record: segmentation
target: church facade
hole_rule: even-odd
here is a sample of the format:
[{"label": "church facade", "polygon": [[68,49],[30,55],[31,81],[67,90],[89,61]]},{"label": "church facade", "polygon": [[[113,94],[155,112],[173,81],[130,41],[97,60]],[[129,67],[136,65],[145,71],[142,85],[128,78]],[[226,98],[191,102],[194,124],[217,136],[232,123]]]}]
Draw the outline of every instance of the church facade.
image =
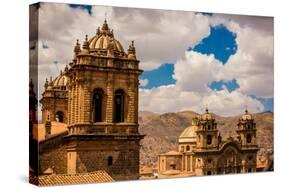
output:
[{"label": "church facade", "polygon": [[[139,134],[138,129],[138,98],[139,76],[142,72],[139,68],[139,60],[137,60],[135,47],[133,40],[126,53],[120,42],[114,38],[114,34],[105,20],[102,26],[98,28],[94,37],[90,38],[86,35],[82,46],[77,39],[74,49],[74,54],[72,62],[54,79],[46,80],[42,97],[40,101],[42,105],[42,121],[45,133],[42,139],[39,143],[40,155],[39,163],[40,169],[39,174],[43,174],[50,168],[54,174],[77,174],[88,173],[100,170],[104,170],[115,180],[130,180],[139,178],[139,163],[140,141],[144,136]],[[57,127],[62,127],[62,131],[55,132]]]},{"label": "church facade", "polygon": [[256,172],[256,161],[258,148],[256,142],[256,125],[252,115],[247,110],[238,121],[236,130],[237,138],[230,137],[225,140],[223,140],[217,128],[217,124],[215,119],[207,109],[204,114],[194,117],[190,126],[185,129],[181,134],[178,141],[179,151],[171,151],[167,153],[159,155],[158,160],[158,167],[159,175],[167,176],[184,174],[194,176],[237,173]]}]

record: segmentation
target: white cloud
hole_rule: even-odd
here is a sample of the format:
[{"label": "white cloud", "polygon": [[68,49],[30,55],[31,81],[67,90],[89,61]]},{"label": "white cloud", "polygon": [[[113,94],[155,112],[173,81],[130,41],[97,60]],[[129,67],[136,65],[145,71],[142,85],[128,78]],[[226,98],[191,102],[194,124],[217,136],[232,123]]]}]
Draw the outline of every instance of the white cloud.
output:
[{"label": "white cloud", "polygon": [[223,90],[217,91],[212,91],[207,85],[212,81],[220,79],[221,72],[224,72],[224,67],[221,62],[215,59],[213,55],[205,55],[192,51],[187,51],[185,54],[185,59],[182,59],[176,62],[173,77],[176,81],[176,85],[162,86],[150,89],[140,89],[140,110],[148,110],[161,113],[166,112],[174,112],[178,111],[191,110],[202,113],[207,104],[211,111],[218,114],[227,116],[241,114],[247,105],[249,110],[252,112],[259,112],[265,110],[261,102],[252,98],[238,90],[230,92],[223,86]]},{"label": "white cloud", "polygon": [[230,93],[226,89],[219,91],[213,91],[209,90],[208,92],[204,94],[190,91],[183,91],[175,85],[171,85],[167,86],[161,86],[157,88],[147,89],[140,89],[140,100],[139,104],[140,106],[140,110],[151,111],[160,113],[169,112],[175,112],[187,110],[191,110],[200,113],[202,113],[207,104],[211,112],[222,115],[227,116],[231,116],[243,113],[246,105],[251,113],[263,111],[264,108],[261,102],[250,97],[245,95],[238,91],[234,91]]},{"label": "white cloud", "polygon": [[262,30],[256,30],[247,26],[243,27],[233,22],[229,22],[227,25],[229,29],[237,33],[237,40],[238,49],[236,53],[230,57],[228,61],[225,65],[221,76],[225,79],[230,79],[235,78],[240,86],[240,91],[245,94],[250,95],[255,95],[259,97],[271,98],[273,95],[274,80],[273,73],[273,61],[274,63],[273,54],[273,36],[270,32],[265,32]]},{"label": "white cloud", "polygon": [[126,46],[129,44],[125,41],[136,40],[137,56],[140,58],[141,62],[140,66],[145,70],[155,69],[164,63],[175,63],[177,59],[184,57],[184,51],[189,47],[191,47],[198,43],[203,38],[209,35],[210,31],[208,18],[200,14],[194,14],[193,12],[179,11],[141,9],[113,8],[112,17],[110,21],[112,26],[115,30],[120,40],[125,42]]},{"label": "white cloud", "polygon": [[248,110],[252,113],[256,112],[260,112],[264,110],[263,104],[259,101],[248,96],[238,91],[232,91],[230,94],[227,89],[223,89],[223,90],[211,92],[202,98],[202,105],[208,105],[209,109],[213,112],[222,115],[226,115],[226,116],[230,115],[234,115],[241,114],[247,105]]},{"label": "white cloud", "polygon": [[207,92],[208,90],[208,84],[213,81],[217,79],[217,74],[223,67],[222,63],[215,59],[213,55],[203,55],[203,54],[192,51],[186,51],[185,54],[185,58],[181,60],[177,61],[174,67],[174,72],[173,77],[177,82],[177,86],[186,91],[203,92]]},{"label": "white cloud", "polygon": [[161,86],[156,88],[148,89],[141,89],[139,90],[140,100],[139,104],[140,106],[140,110],[144,110],[162,113],[167,112],[184,111],[182,110],[192,109],[196,107],[200,101],[200,96],[196,95],[195,93],[186,91],[182,91],[177,87],[174,85],[169,85],[167,86]]},{"label": "white cloud", "polygon": [[147,79],[141,79],[139,80],[140,84],[141,87],[145,87],[149,82],[149,80]]}]

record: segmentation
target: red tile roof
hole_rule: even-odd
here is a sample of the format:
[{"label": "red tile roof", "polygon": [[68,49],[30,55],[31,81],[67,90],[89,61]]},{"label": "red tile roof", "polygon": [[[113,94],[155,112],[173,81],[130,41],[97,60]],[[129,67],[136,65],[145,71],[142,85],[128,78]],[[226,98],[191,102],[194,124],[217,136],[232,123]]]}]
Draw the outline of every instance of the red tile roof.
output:
[{"label": "red tile roof", "polygon": [[91,183],[95,183],[110,182],[114,181],[110,175],[101,169],[100,171],[96,171],[89,173],[83,173],[70,175],[68,174],[60,174],[44,175],[37,177],[33,175],[29,175],[29,182],[36,185],[41,186],[50,186],[59,185],[76,184]]}]

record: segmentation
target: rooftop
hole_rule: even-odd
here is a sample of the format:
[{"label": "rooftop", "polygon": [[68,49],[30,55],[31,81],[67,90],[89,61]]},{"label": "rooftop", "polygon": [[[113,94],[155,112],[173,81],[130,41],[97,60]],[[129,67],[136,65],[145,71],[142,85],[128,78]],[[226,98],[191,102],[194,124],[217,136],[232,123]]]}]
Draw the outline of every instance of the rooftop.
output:
[{"label": "rooftop", "polygon": [[90,173],[76,174],[71,175],[65,174],[59,174],[45,175],[37,177],[33,175],[29,175],[29,182],[33,184],[35,184],[39,186],[50,186],[61,185],[74,184],[91,183],[95,183],[110,182],[114,181],[110,175],[101,169],[100,171],[95,171]]}]

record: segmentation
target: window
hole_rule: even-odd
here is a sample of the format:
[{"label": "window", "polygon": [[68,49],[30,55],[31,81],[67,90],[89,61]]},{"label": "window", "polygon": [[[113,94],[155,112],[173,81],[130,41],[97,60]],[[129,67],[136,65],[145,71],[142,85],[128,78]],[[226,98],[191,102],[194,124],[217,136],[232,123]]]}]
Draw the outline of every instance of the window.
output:
[{"label": "window", "polygon": [[247,143],[251,143],[251,139],[252,139],[250,134],[247,134],[246,138],[247,142]]},{"label": "window", "polygon": [[252,172],[252,168],[248,168],[248,172]]},{"label": "window", "polygon": [[212,136],[211,135],[207,135],[207,143],[208,145],[212,144]]},{"label": "window", "polygon": [[56,117],[56,121],[59,122],[63,122],[64,120],[64,113],[60,111],[58,111],[55,116]]},{"label": "window", "polygon": [[101,122],[102,120],[102,113],[103,107],[102,103],[103,99],[103,90],[99,88],[94,90],[93,98],[93,102],[94,118],[94,122]]},{"label": "window", "polygon": [[212,162],[212,159],[209,158],[207,161],[209,164]]},{"label": "window", "polygon": [[186,151],[190,151],[190,146],[188,144],[186,147]]},{"label": "window", "polygon": [[115,122],[124,122],[124,91],[122,90],[118,90],[115,92],[114,101],[114,110],[115,108],[114,118]]},{"label": "window", "polygon": [[211,129],[211,125],[209,123],[207,126],[208,131],[209,130]]},{"label": "window", "polygon": [[110,156],[108,158],[108,166],[112,166],[113,162],[113,158],[114,157]]},{"label": "window", "polygon": [[248,160],[251,161],[252,160],[252,156],[248,156]]}]

